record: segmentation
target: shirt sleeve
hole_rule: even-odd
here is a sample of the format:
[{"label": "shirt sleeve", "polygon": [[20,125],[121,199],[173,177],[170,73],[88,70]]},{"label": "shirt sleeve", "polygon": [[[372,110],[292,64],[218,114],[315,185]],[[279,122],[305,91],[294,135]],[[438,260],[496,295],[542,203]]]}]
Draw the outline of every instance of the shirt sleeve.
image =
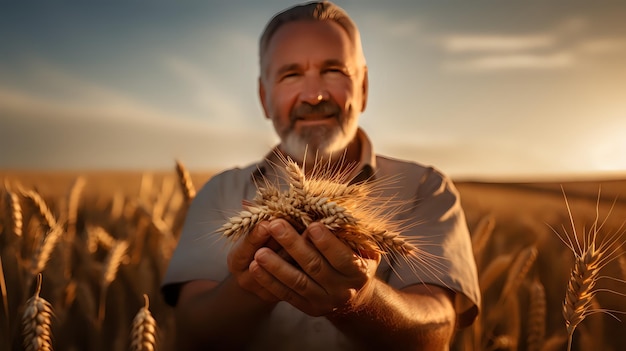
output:
[{"label": "shirt sleeve", "polygon": [[438,285],[456,292],[455,305],[459,327],[470,325],[476,317],[481,301],[476,266],[464,212],[461,206],[459,193],[450,179],[436,169],[428,167],[418,167],[404,173],[410,176],[402,181],[401,189],[412,189],[412,199],[401,219],[412,225],[402,233],[418,248],[416,257],[407,262],[392,262],[392,268],[388,275],[388,283],[397,289],[421,283]]},{"label": "shirt sleeve", "polygon": [[221,281],[228,275],[228,270],[226,258],[231,242],[223,237],[218,230],[229,218],[241,209],[241,201],[248,196],[250,173],[246,170],[234,169],[215,176],[204,185],[196,195],[191,203],[187,213],[180,238],[171,258],[161,286],[161,291],[166,302],[172,306],[176,305],[180,288],[184,282],[202,279],[206,280]]}]

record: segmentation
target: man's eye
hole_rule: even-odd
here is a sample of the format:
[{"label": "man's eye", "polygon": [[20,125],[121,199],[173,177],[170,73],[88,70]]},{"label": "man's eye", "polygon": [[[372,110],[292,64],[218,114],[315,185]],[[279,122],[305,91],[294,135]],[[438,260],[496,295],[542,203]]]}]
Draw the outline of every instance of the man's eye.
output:
[{"label": "man's eye", "polygon": [[340,68],[329,68],[325,70],[325,73],[338,74],[344,74],[344,70]]},{"label": "man's eye", "polygon": [[289,72],[287,73],[286,73],[281,76],[281,80],[289,78],[297,77],[298,75],[298,73],[296,72]]}]

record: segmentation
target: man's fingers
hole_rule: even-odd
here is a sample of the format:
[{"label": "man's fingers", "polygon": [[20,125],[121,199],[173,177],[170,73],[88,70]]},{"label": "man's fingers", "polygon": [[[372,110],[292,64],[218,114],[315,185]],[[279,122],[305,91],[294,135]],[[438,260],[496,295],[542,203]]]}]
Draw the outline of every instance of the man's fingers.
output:
[{"label": "man's fingers", "polygon": [[294,261],[300,268],[315,280],[328,275],[332,269],[322,254],[312,246],[307,237],[306,231],[301,235],[285,222],[281,220],[277,220],[270,223],[270,229],[272,237],[283,247],[285,252],[290,256],[286,258],[283,252],[279,251],[280,256],[286,261],[290,262]]},{"label": "man's fingers", "polygon": [[[266,257],[272,255],[261,252],[255,256],[257,259],[250,264],[249,269],[252,275],[258,283],[272,295],[297,307],[306,305],[306,300],[300,293],[307,290],[313,282],[306,282],[307,278],[306,275],[289,265],[282,262],[274,262],[277,260],[282,260],[278,257]],[[290,285],[295,285],[296,289],[302,291],[296,292]],[[288,273],[289,267],[291,267],[292,272]]]},{"label": "man's fingers", "polygon": [[227,258],[228,265],[231,271],[242,271],[247,269],[254,256],[255,252],[266,244],[271,237],[268,228],[268,222],[261,222],[247,235],[244,236],[234,244],[234,246],[230,251]]},{"label": "man's fingers", "polygon": [[320,223],[312,223],[305,232],[309,236],[311,241],[322,254],[333,268],[342,274],[349,275],[360,272],[360,264],[355,265],[355,261],[362,259],[356,255],[352,249],[343,242],[334,234]]}]

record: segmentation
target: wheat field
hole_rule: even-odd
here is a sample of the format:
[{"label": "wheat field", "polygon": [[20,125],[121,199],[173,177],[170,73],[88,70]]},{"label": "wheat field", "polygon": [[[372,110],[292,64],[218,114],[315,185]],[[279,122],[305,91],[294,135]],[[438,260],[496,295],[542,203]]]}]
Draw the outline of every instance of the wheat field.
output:
[{"label": "wheat field", "polygon": [[[59,350],[174,350],[173,310],[165,304],[159,293],[159,285],[180,232],[187,207],[197,188],[210,178],[212,172],[188,172],[181,163],[174,163],[171,172],[52,172],[0,171],[0,293],[0,350],[43,350],[47,347]],[[621,322],[626,306],[626,272],[625,237],[626,203],[626,179],[600,181],[525,183],[488,183],[457,181],[472,238],[483,298],[483,309],[474,326],[457,332],[452,350],[567,350],[621,350],[626,343],[625,324]],[[593,260],[604,247],[603,259]]]}]

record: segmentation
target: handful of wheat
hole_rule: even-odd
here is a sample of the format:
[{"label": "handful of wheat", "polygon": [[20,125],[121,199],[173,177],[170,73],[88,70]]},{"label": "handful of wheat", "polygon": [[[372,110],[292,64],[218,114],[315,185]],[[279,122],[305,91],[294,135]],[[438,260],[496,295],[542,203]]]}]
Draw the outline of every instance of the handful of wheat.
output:
[{"label": "handful of wheat", "polygon": [[350,184],[348,175],[353,168],[349,167],[348,171],[338,171],[331,167],[325,168],[317,164],[307,177],[303,168],[289,158],[281,158],[289,185],[288,190],[281,191],[279,187],[266,179],[262,186],[257,185],[257,193],[252,202],[245,201],[243,210],[228,220],[218,231],[234,241],[247,234],[254,226],[262,221],[278,218],[286,219],[299,232],[304,231],[308,225],[314,222],[322,223],[358,254],[360,250],[371,251],[406,258],[415,255],[416,247],[400,234],[400,223],[391,219],[399,210],[399,204],[391,198],[385,198],[380,195],[381,186],[385,185],[385,180],[374,180]]}]

